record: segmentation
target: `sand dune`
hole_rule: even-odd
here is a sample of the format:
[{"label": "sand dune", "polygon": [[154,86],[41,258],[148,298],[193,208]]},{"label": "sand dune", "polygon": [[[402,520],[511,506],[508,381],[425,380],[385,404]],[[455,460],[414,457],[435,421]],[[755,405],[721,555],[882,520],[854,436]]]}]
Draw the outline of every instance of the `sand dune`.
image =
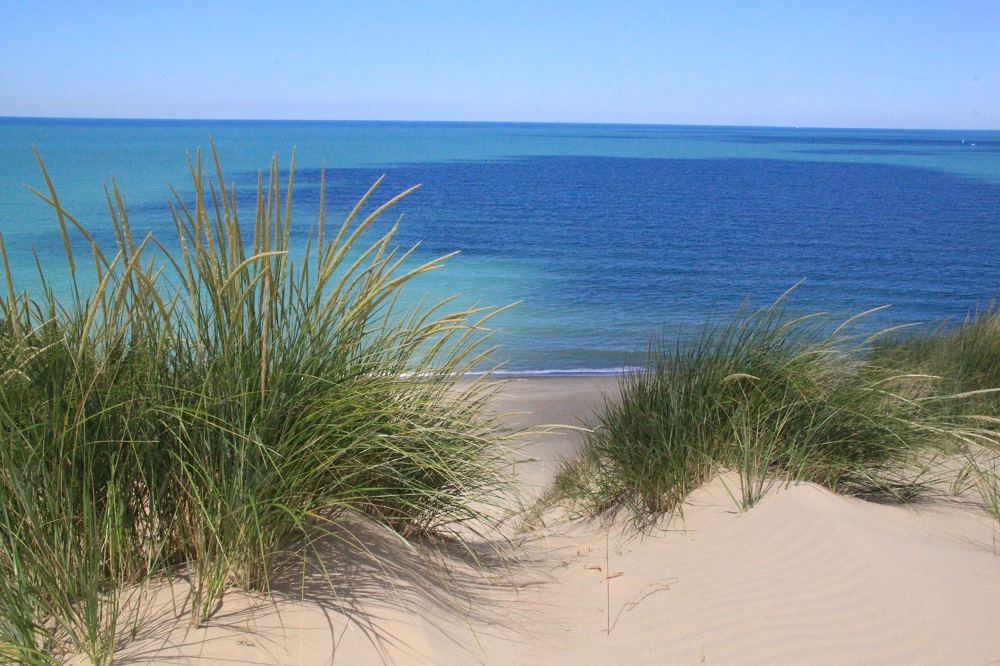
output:
[{"label": "sand dune", "polygon": [[[983,663],[1000,659],[1000,638],[994,630],[1000,617],[1000,561],[992,550],[993,524],[961,507],[934,506],[916,510],[875,505],[837,496],[812,485],[795,486],[775,493],[744,515],[736,512],[718,481],[692,495],[685,512],[684,530],[625,540],[612,530],[609,564],[604,564],[604,534],[592,525],[578,524],[563,534],[539,538],[553,555],[563,553],[566,565],[552,584],[563,600],[563,617],[575,617],[565,628],[566,639],[523,653],[524,660],[542,662],[556,660],[560,651],[582,663],[607,663],[627,654],[627,661],[646,663]],[[611,635],[606,635],[605,571],[622,575],[611,579]],[[551,544],[559,539],[566,541],[559,549]]]},{"label": "sand dune", "polygon": [[[360,524],[328,542],[314,564],[289,575],[277,586],[274,602],[231,593],[206,629],[188,630],[182,588],[160,590],[161,612],[150,614],[135,639],[120,653],[120,663],[281,663],[290,664],[371,663],[601,664],[610,663],[745,664],[987,664],[1000,662],[1000,563],[996,543],[1000,526],[970,503],[948,497],[905,507],[880,505],[838,496],[810,484],[776,488],[752,510],[740,514],[724,489],[738,486],[735,478],[722,478],[691,494],[680,517],[645,535],[634,535],[623,523],[565,522],[547,513],[544,527],[515,536],[519,561],[502,563],[484,547],[488,560],[485,575],[449,544],[424,544],[435,566],[397,539]],[[534,413],[517,417],[522,424],[575,422],[600,403],[600,391],[613,391],[614,382],[576,379],[531,381],[511,385],[498,402],[499,410],[526,409]],[[579,435],[551,433],[534,438],[525,451],[536,460],[516,465],[527,493],[535,493],[552,477],[558,456],[572,451]],[[329,563],[332,584],[315,568],[316,561]]]}]

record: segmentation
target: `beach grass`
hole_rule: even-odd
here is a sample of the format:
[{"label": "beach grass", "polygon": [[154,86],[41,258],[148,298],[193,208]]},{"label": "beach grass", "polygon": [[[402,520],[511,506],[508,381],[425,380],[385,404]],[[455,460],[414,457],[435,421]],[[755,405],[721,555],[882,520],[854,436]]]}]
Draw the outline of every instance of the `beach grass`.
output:
[{"label": "beach grass", "polygon": [[923,330],[904,336],[891,336],[873,347],[872,356],[875,361],[888,367],[905,368],[913,372],[937,377],[946,384],[949,391],[962,397],[950,401],[951,408],[958,413],[1000,414],[1000,339],[1000,315],[994,306],[990,305],[954,326],[946,322],[928,330]]},{"label": "beach grass", "polygon": [[[731,495],[742,511],[754,506],[770,481],[809,481],[841,493],[904,500],[919,492],[935,457],[964,453],[974,446],[996,446],[995,423],[969,407],[967,385],[946,374],[936,374],[903,357],[897,346],[919,345],[892,329],[859,338],[850,333],[864,314],[838,324],[823,315],[793,316],[786,305],[787,293],[773,304],[751,312],[744,307],[729,320],[709,322],[698,336],[668,343],[654,339],[645,367],[625,373],[620,382],[621,397],[608,400],[595,428],[586,440],[581,457],[566,464],[557,480],[555,497],[564,497],[594,516],[625,511],[642,526],[676,510],[691,492],[721,471],[732,470],[738,473],[742,487]],[[986,386],[994,381],[988,377],[975,380]]]},{"label": "beach grass", "polygon": [[136,627],[135,590],[158,576],[187,578],[192,592],[192,625],[208,623],[227,589],[268,591],[271,579],[346,518],[364,517],[405,537],[453,528],[486,529],[508,487],[499,470],[508,432],[483,408],[496,386],[488,379],[457,381],[489,354],[484,324],[497,310],[452,308],[449,302],[402,308],[399,294],[418,277],[441,266],[446,257],[421,264],[392,244],[396,226],[382,220],[408,191],[375,206],[376,182],[342,224],[327,230],[321,199],[318,221],[304,246],[293,246],[291,227],[294,161],[283,188],[277,158],[258,180],[256,210],[250,226],[243,224],[213,148],[213,164],[206,174],[200,155],[190,160],[191,188],[175,194],[171,209],[176,236],[166,242],[149,234],[135,235],[122,194],[114,183],[106,193],[115,246],[103,247],[59,202],[57,192],[39,158],[46,184],[38,195],[52,206],[63,237],[72,285],[71,297],[58,299],[39,264],[40,293],[19,291],[2,246],[7,289],[0,312],[0,660],[18,663],[57,663],[72,652],[104,665]]},{"label": "beach grass", "polygon": [[[938,408],[976,421],[986,428],[997,429],[1000,424],[1000,312],[991,304],[984,309],[971,315],[956,325],[949,326],[947,322],[929,330],[920,331],[913,335],[889,339],[873,347],[872,354],[879,363],[892,368],[909,368],[912,372],[938,377],[953,397],[940,403]],[[956,485],[973,484],[984,504],[996,519],[1000,521],[1000,451],[995,438],[979,438],[966,452],[963,473]]]}]

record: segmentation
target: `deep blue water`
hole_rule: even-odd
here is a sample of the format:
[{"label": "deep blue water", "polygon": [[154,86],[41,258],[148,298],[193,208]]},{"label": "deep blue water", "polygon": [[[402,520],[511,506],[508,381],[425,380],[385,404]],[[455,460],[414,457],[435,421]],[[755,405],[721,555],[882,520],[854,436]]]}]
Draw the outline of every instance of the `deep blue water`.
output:
[{"label": "deep blue water", "polygon": [[125,190],[133,223],[164,234],[171,228],[168,180],[184,195],[187,183],[184,153],[214,138],[229,179],[238,187],[244,220],[252,219],[257,173],[277,151],[285,168],[296,145],[295,236],[305,242],[319,202],[320,167],[325,159],[328,213],[333,220],[346,213],[379,175],[386,174],[377,202],[417,183],[423,186],[394,209],[404,217],[397,240],[405,247],[421,240],[421,257],[461,251],[445,268],[414,286],[437,296],[461,293],[460,303],[521,304],[492,321],[511,371],[614,371],[642,356],[651,332],[690,332],[713,313],[730,314],[746,298],[761,306],[805,278],[789,302],[799,312],[822,310],[844,317],[881,305],[893,306],[869,318],[862,328],[961,318],[1000,295],[1000,132],[857,130],[445,123],[313,123],[161,121],[54,121],[0,118],[0,188],[8,204],[0,210],[0,227],[20,283],[31,286],[34,246],[52,280],[66,270],[53,214],[19,186],[44,184],[30,148],[38,145],[64,202],[97,236],[108,235],[102,185],[113,174]]}]

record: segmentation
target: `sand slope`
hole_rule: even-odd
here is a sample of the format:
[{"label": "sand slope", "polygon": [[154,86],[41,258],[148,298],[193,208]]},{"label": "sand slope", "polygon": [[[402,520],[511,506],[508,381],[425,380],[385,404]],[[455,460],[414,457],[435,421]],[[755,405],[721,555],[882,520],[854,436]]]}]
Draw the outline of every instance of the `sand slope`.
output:
[{"label": "sand slope", "polygon": [[[717,480],[693,494],[684,505],[683,516],[644,536],[627,532],[624,523],[564,522],[549,513],[545,527],[516,536],[520,563],[503,565],[494,557],[485,576],[446,544],[438,566],[423,561],[407,544],[361,524],[331,541],[320,555],[333,572],[332,585],[313,567],[298,571],[278,584],[275,603],[230,593],[207,629],[188,630],[181,586],[173,588],[179,607],[164,590],[162,612],[152,613],[135,640],[122,651],[120,663],[280,663],[291,664],[368,663],[604,664],[608,663],[747,664],[1000,664],[1000,558],[997,554],[1000,526],[973,505],[952,499],[928,501],[914,507],[885,506],[837,496],[810,484],[775,489],[750,512],[739,514],[723,487],[738,488],[734,478]],[[577,422],[573,415],[586,417],[609,383],[554,380],[517,385],[501,400],[502,411],[535,405],[539,411],[521,417],[522,423]],[[573,450],[577,436],[553,433],[533,439],[527,451],[536,461],[519,463],[519,473],[529,494],[541,488],[554,472],[558,456]]]},{"label": "sand slope", "polygon": [[[624,541],[612,530],[609,566],[604,565],[604,535],[592,525],[577,525],[563,535],[564,546],[552,548],[556,535],[542,537],[552,553],[563,552],[566,564],[551,586],[561,600],[564,638],[547,645],[543,639],[517,657],[538,663],[567,658],[583,663],[608,663],[620,657],[639,663],[897,663],[990,663],[1000,658],[1000,595],[1000,559],[992,551],[992,524],[960,507],[938,507],[919,510],[880,506],[836,496],[811,484],[793,487],[771,496],[745,515],[735,513],[718,481],[692,496],[683,531]],[[611,635],[605,635],[607,583],[611,582]],[[622,575],[604,582],[605,571]]]}]

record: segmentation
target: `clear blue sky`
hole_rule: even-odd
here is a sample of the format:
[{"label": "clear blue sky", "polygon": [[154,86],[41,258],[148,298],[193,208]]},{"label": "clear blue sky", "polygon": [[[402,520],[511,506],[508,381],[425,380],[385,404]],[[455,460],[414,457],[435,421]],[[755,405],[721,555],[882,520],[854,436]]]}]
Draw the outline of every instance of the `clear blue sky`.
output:
[{"label": "clear blue sky", "polygon": [[610,2],[360,0],[356,2],[234,1],[44,1],[0,0],[0,115],[88,117],[455,120],[592,122],[1000,129],[1000,0],[921,0]]}]

